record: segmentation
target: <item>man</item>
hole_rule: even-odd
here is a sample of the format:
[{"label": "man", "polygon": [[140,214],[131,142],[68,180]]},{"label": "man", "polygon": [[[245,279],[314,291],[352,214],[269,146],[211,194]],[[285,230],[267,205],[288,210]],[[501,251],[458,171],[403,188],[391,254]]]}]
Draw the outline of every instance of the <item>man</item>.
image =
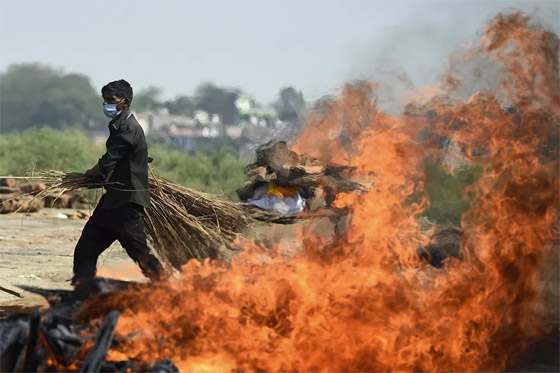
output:
[{"label": "man", "polygon": [[156,257],[152,255],[146,241],[143,218],[146,208],[150,208],[150,200],[148,180],[148,152],[143,130],[130,110],[133,94],[132,86],[123,79],[109,83],[102,88],[103,110],[106,116],[112,119],[109,124],[110,134],[106,143],[107,152],[99,159],[97,164],[86,172],[87,177],[103,177],[106,191],[83,230],[74,252],[74,276],[72,281],[74,285],[82,279],[95,276],[97,260],[100,254],[110,246],[117,239],[131,258],[138,263],[143,273],[152,280],[158,279],[163,271],[162,265]]}]

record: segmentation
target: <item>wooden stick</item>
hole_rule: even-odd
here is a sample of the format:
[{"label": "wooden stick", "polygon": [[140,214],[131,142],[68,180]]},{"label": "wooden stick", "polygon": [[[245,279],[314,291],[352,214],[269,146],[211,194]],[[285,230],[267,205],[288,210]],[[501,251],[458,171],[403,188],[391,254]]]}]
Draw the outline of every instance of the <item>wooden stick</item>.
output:
[{"label": "wooden stick", "polygon": [[102,364],[106,357],[107,353],[111,346],[113,340],[114,332],[120,313],[117,311],[111,311],[107,316],[100,329],[99,330],[95,339],[94,346],[89,351],[80,372],[99,372]]},{"label": "wooden stick", "polygon": [[23,298],[20,294],[12,290],[5,288],[1,286],[0,285],[0,290],[15,296],[21,298]]}]

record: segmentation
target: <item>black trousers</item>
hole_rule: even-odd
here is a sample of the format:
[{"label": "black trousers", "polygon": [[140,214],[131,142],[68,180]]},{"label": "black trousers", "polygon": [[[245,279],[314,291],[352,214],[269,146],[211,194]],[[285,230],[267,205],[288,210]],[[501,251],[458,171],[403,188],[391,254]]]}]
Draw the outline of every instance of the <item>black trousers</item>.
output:
[{"label": "black trousers", "polygon": [[120,207],[112,209],[96,208],[84,228],[74,251],[74,263],[73,267],[74,275],[72,282],[74,284],[81,278],[95,277],[98,257],[104,251],[117,239],[131,258],[138,263],[144,275],[152,279],[157,279],[162,273],[163,268],[158,259],[152,255],[147,244],[143,221],[144,211],[143,207],[134,203],[128,203]]}]

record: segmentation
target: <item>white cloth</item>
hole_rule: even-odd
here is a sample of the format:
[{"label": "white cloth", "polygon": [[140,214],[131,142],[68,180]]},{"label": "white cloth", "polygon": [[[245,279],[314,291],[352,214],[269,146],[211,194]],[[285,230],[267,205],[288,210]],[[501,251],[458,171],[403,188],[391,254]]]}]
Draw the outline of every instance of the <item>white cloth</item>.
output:
[{"label": "white cloth", "polygon": [[267,194],[268,186],[264,186],[257,189],[253,197],[247,200],[246,204],[255,206],[265,210],[273,210],[287,214],[296,214],[302,211],[305,207],[305,201],[299,193],[294,195],[293,197],[288,197],[270,196]]}]

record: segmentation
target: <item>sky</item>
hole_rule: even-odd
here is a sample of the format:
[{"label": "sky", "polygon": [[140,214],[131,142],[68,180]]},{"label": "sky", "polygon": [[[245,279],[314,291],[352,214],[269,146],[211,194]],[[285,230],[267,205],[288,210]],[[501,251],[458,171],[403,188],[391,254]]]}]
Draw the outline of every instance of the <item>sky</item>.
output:
[{"label": "sky", "polygon": [[0,71],[4,72],[10,64],[38,62],[61,69],[67,73],[81,73],[89,76],[95,88],[99,89],[107,82],[123,78],[129,81],[136,91],[152,86],[163,89],[162,98],[169,99],[182,94],[191,95],[200,83],[209,81],[222,86],[238,87],[254,95],[259,102],[266,104],[276,99],[280,88],[291,85],[302,91],[307,100],[314,100],[324,95],[336,93],[345,82],[354,79],[374,79],[390,71],[404,74],[417,88],[437,82],[446,66],[449,55],[459,51],[464,43],[475,40],[489,19],[505,8],[517,8],[529,13],[549,29],[560,31],[560,1],[265,1],[138,1],[122,0],[102,1],[82,0],[52,1],[0,0]]}]

